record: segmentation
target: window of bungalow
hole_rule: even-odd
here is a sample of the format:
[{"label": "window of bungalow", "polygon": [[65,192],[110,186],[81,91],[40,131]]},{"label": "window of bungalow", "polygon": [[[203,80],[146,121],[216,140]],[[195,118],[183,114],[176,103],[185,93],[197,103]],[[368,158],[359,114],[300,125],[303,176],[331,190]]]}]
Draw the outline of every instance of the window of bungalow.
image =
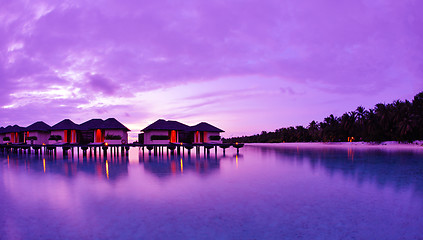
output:
[{"label": "window of bungalow", "polygon": [[176,133],[176,131],[174,130],[171,131],[171,136],[170,141],[173,142],[177,142]]},{"label": "window of bungalow", "polygon": [[104,140],[104,134],[102,134],[102,130],[101,129],[97,129],[96,131],[96,135],[95,142],[103,142]]},{"label": "window of bungalow", "polygon": [[67,139],[68,135],[68,131],[66,130],[64,130],[64,133],[63,142],[66,142],[64,143],[68,142]]},{"label": "window of bungalow", "polygon": [[199,136],[199,131],[196,131],[195,134],[195,142],[199,143],[198,142],[200,141]]},{"label": "window of bungalow", "polygon": [[71,130],[71,143],[76,143],[76,130]]}]

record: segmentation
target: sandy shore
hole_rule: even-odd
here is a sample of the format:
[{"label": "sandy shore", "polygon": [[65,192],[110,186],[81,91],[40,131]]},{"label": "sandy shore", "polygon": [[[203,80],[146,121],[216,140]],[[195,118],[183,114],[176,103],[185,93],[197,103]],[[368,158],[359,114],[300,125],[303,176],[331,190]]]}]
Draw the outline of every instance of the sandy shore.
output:
[{"label": "sandy shore", "polygon": [[282,148],[293,147],[298,148],[296,147],[307,148],[329,148],[346,149],[369,150],[373,149],[378,150],[378,149],[382,150],[393,151],[419,151],[423,152],[423,141],[416,141],[412,143],[400,143],[392,141],[392,142],[373,143],[361,142],[336,142],[326,143],[318,142],[306,143],[302,142],[296,143],[248,143],[245,145],[252,146],[280,147]]}]

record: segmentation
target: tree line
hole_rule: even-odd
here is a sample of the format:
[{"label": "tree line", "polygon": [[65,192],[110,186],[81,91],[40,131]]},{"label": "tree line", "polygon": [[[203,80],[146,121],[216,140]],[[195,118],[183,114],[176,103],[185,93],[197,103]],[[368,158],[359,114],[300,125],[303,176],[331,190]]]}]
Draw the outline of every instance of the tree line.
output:
[{"label": "tree line", "polygon": [[337,117],[332,114],[324,119],[322,122],[312,120],[307,127],[300,126],[277,129],[273,132],[262,131],[261,134],[223,139],[224,142],[266,143],[289,142],[345,142],[350,140],[355,141],[377,142],[388,141],[411,142],[415,140],[423,140],[423,91],[415,96],[411,102],[407,100],[403,101],[397,100],[389,104],[378,103],[373,109],[366,109],[360,105],[355,111],[348,112],[339,117]]}]

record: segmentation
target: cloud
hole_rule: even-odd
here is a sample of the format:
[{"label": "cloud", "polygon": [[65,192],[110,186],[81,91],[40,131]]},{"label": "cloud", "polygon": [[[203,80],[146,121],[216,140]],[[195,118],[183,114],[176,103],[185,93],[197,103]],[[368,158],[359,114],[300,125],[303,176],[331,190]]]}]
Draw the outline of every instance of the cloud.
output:
[{"label": "cloud", "polygon": [[[423,58],[420,53],[423,48],[423,18],[419,10],[423,8],[423,2],[410,0],[360,1],[349,2],[330,0],[304,1],[249,0],[243,1],[186,1],[182,3],[140,0],[106,1],[64,1],[34,0],[29,4],[22,0],[3,0],[0,12],[0,105],[16,107],[4,109],[0,121],[8,120],[9,113],[23,109],[33,111],[26,106],[59,106],[66,99],[77,101],[78,112],[57,110],[72,115],[78,115],[82,110],[86,114],[106,114],[108,109],[115,105],[124,106],[132,104],[127,100],[151,91],[179,86],[187,86],[216,79],[246,77],[246,82],[257,81],[253,76],[261,76],[260,84],[274,87],[294,99],[304,89],[288,87],[297,84],[307,85],[331,95],[342,94],[363,96],[362,101],[370,101],[369,93],[389,93],[388,99],[411,97],[423,88]],[[208,94],[230,91],[224,84],[218,89],[211,89]],[[196,106],[201,103],[182,102],[180,106]],[[146,106],[131,109],[145,113]],[[262,105],[272,105],[263,101]],[[401,89],[395,92],[390,89]]]},{"label": "cloud", "polygon": [[[177,81],[214,78],[229,74],[263,74],[269,76],[284,76],[300,81],[311,80],[326,82],[336,85],[353,75],[357,77],[353,81],[366,82],[369,78],[374,79],[374,72],[383,67],[395,67],[398,58],[411,57],[407,44],[422,46],[418,41],[422,36],[416,25],[421,19],[411,3],[402,3],[404,11],[393,11],[397,4],[392,1],[383,5],[366,5],[360,2],[347,4],[330,1],[321,1],[302,3],[280,3],[280,1],[247,1],[243,2],[231,1],[223,3],[211,2],[189,2],[180,6],[169,3],[154,3],[123,1],[120,7],[107,1],[101,4],[95,2],[83,5],[58,6],[41,17],[25,21],[19,25],[30,24],[30,36],[23,34],[24,52],[55,68],[67,69],[75,67],[77,71],[98,72],[110,79],[123,79],[131,83],[155,83],[160,86]],[[399,65],[405,64],[413,68],[418,67],[411,61],[407,61]],[[396,41],[401,36],[403,42]],[[382,76],[388,80],[390,76]]]},{"label": "cloud", "polygon": [[119,84],[114,82],[109,79],[108,79],[101,75],[97,74],[86,74],[86,75],[89,80],[88,85],[93,91],[94,92],[100,92],[106,95],[114,95],[119,89]]}]

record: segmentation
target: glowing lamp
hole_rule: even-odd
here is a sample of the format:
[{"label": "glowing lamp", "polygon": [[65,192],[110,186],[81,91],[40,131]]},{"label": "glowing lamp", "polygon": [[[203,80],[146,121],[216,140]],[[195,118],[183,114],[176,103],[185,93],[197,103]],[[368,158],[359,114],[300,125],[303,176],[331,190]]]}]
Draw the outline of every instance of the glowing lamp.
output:
[{"label": "glowing lamp", "polygon": [[108,146],[108,143],[106,141],[105,146]]}]

